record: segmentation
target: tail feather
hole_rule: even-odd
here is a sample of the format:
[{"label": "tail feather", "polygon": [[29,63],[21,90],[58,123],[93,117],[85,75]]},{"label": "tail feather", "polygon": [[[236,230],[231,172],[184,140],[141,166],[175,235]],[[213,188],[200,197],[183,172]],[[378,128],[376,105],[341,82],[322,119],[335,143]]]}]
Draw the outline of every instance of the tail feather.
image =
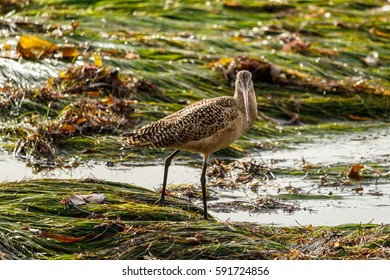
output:
[{"label": "tail feather", "polygon": [[130,132],[122,135],[124,142],[126,146],[148,146],[154,148],[163,147],[167,145],[170,139],[166,138],[170,138],[170,134],[166,133],[169,126],[170,125],[161,121],[158,121],[144,126],[139,129]]},{"label": "tail feather", "polygon": [[121,135],[123,138],[124,144],[127,146],[148,146],[148,142],[149,143],[145,136],[146,135],[140,135],[136,132],[138,131],[135,131],[131,132]]}]

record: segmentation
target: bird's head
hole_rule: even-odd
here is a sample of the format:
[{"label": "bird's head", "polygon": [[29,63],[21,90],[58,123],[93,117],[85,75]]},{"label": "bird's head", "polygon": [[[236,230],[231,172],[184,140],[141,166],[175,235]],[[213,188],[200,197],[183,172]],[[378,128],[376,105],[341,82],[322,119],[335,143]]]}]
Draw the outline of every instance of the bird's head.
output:
[{"label": "bird's head", "polygon": [[247,122],[251,121],[250,120],[249,111],[249,103],[248,105],[249,93],[252,89],[253,91],[253,85],[252,76],[251,72],[250,72],[246,70],[242,70],[237,73],[236,78],[235,87],[236,85],[236,90],[239,90],[243,95],[244,104],[245,108]]}]

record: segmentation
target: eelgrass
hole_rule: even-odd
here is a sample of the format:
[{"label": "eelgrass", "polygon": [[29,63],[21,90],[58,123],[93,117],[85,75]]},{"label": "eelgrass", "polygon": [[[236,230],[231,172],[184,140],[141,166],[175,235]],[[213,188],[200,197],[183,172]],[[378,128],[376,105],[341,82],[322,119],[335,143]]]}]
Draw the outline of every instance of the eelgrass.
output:
[{"label": "eelgrass", "polygon": [[[6,259],[140,259],[152,257],[166,259],[195,259],[204,258],[219,259],[250,258],[255,259],[272,258],[271,248],[285,249],[280,244],[264,239],[262,235],[214,221],[203,221],[201,209],[181,200],[168,198],[166,207],[161,207],[155,204],[159,194],[130,185],[89,180],[79,181],[47,180],[14,183],[3,183],[0,187],[0,214],[2,222],[0,228],[0,244],[1,258]],[[76,206],[60,204],[63,199],[74,193],[88,194],[92,192],[105,194],[107,199],[101,204],[91,204]]]},{"label": "eelgrass", "polygon": [[[310,137],[364,130],[388,125],[389,117],[389,26],[384,1],[345,2],[341,1],[289,1],[289,3],[254,3],[248,0],[211,2],[187,0],[172,4],[159,1],[129,1],[111,0],[97,1],[52,0],[48,1],[22,1],[1,7],[2,21],[0,88],[1,148],[13,152],[38,169],[77,164],[78,160],[127,161],[143,162],[164,156],[166,152],[146,149],[123,149],[119,135],[132,128],[163,117],[197,100],[234,94],[225,72],[215,67],[217,62],[232,62],[241,57],[255,58],[281,68],[285,74],[278,81],[269,76],[267,81],[255,81],[261,118],[245,136],[228,148],[216,153],[217,158],[226,160],[258,153],[266,146],[277,149],[289,148],[297,143],[310,141]],[[292,259],[309,258],[389,258],[389,231],[387,226],[358,225],[347,228],[265,228],[253,230],[240,225],[230,225],[201,221],[198,209],[177,199],[166,209],[153,204],[158,195],[126,185],[101,182],[49,181],[2,184],[1,189],[0,257],[5,259],[172,258],[283,258]],[[21,34],[29,34],[56,44],[77,46],[82,54],[73,60],[50,56],[43,60],[27,60],[12,56],[12,49]],[[60,205],[60,200],[74,192],[100,192],[108,194],[104,205],[86,205],[78,208]],[[76,69],[89,69],[96,53],[106,67],[96,69],[97,76],[76,75],[53,82],[52,78]],[[120,69],[120,79],[130,91],[129,95],[121,96],[112,76],[107,80],[99,74]],[[318,179],[318,175],[335,175],[346,170],[344,165],[324,170],[319,167],[306,175]],[[279,176],[295,176],[307,173],[303,166],[299,169],[273,170]],[[378,53],[379,59],[376,65],[370,67],[365,61],[366,56],[373,51]],[[112,97],[138,100],[130,105]],[[275,241],[283,243],[282,248]]]},{"label": "eelgrass", "polygon": [[[390,226],[371,225],[346,225],[333,228],[325,227],[274,227],[249,224],[220,222],[212,219],[205,221],[200,209],[182,200],[168,197],[166,208],[154,204],[159,194],[131,185],[87,179],[82,181],[70,180],[42,180],[0,184],[0,259],[7,259],[386,259],[390,258]],[[75,206],[64,203],[64,199],[74,193],[85,194],[98,192],[107,196],[103,204],[90,204]]]},{"label": "eelgrass", "polygon": [[[134,127],[166,116],[197,100],[233,94],[231,84],[217,66],[238,70],[238,60],[244,57],[255,59],[280,68],[284,75],[276,78],[264,72],[260,76],[268,76],[267,82],[255,80],[259,109],[263,117],[235,147],[220,152],[223,157],[245,156],[247,152],[257,152],[257,144],[252,142],[260,137],[284,137],[272,126],[320,124],[350,120],[357,121],[389,121],[389,54],[387,46],[389,29],[382,6],[384,2],[370,1],[355,3],[336,2],[331,5],[325,1],[291,1],[287,3],[254,3],[250,1],[207,3],[200,1],[182,1],[176,5],[151,1],[146,4],[132,1],[96,1],[51,0],[38,2],[26,1],[16,4],[15,12],[4,21],[4,37],[13,40],[24,33],[59,45],[69,45],[79,49],[79,56],[71,61],[57,56],[50,56],[43,60],[14,60],[6,50],[13,47],[5,42],[0,75],[2,86],[0,93],[0,114],[8,134],[0,133],[4,141],[0,146],[14,152],[15,144],[30,132],[25,125],[15,129],[21,122],[49,130],[54,128],[49,123],[56,122],[61,134],[60,141],[45,140],[60,160],[74,157],[84,144],[91,157],[104,160],[113,156],[99,144],[92,148],[89,141],[79,141],[80,138],[105,134],[118,135]],[[128,90],[133,94],[124,96],[139,102],[120,114],[111,108],[116,106],[123,109],[123,102],[110,103],[110,95],[118,96],[117,80],[105,76],[108,70],[119,70],[123,86],[120,92]],[[87,75],[97,53],[106,67],[96,68],[97,76]],[[363,60],[372,50],[379,54],[378,64],[370,67]],[[33,153],[21,156],[39,158],[39,149],[31,149]],[[86,117],[90,111],[90,104],[101,109]],[[66,109],[73,108],[70,113],[78,115],[71,120]],[[131,152],[146,157],[140,149]],[[115,139],[112,143],[116,146],[120,142]]]}]

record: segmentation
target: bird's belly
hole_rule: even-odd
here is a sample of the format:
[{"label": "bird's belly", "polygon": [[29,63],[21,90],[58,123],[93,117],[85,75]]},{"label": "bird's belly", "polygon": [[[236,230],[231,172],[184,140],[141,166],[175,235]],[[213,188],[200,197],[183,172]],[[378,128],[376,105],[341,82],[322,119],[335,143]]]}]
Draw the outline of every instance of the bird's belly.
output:
[{"label": "bird's belly", "polygon": [[220,130],[216,133],[208,137],[202,139],[186,142],[188,143],[179,144],[175,145],[174,148],[193,152],[202,154],[207,157],[213,153],[228,146],[241,136],[245,132],[236,127],[229,127]]}]

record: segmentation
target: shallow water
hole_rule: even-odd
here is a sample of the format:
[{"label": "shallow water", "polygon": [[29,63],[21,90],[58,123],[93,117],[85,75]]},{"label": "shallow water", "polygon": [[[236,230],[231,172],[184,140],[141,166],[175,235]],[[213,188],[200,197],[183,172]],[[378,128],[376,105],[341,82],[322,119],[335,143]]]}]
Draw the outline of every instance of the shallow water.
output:
[{"label": "shallow water", "polygon": [[328,135],[325,137],[321,135],[313,136],[308,136],[308,143],[294,147],[290,150],[281,152],[277,150],[270,153],[262,153],[261,157],[265,160],[276,159],[277,165],[282,167],[286,162],[290,167],[291,161],[304,159],[306,161],[313,164],[332,164],[345,163],[350,164],[357,163],[374,162],[382,160],[390,161],[390,127],[386,127],[378,130],[371,130],[362,132],[344,133],[337,135]]},{"label": "shallow water", "polygon": [[[381,175],[379,179],[364,179],[356,182],[354,186],[345,186],[337,185],[329,187],[320,186],[318,177],[304,175],[276,175],[274,179],[260,183],[259,187],[254,189],[248,186],[232,187],[223,187],[209,186],[213,197],[209,201],[210,213],[221,220],[240,221],[248,221],[263,224],[288,225],[336,225],[350,223],[390,223],[390,162],[389,145],[390,127],[372,129],[367,132],[344,133],[331,135],[326,138],[319,136],[311,136],[307,143],[296,145],[287,149],[263,152],[259,155],[253,155],[253,160],[262,161],[272,169],[302,169],[302,159],[308,164],[314,164],[330,170],[334,167],[359,163],[366,164],[375,163],[380,165]],[[136,165],[130,167],[121,165],[110,167],[100,163],[82,164],[79,168],[54,170],[33,174],[31,168],[7,155],[3,154],[0,158],[0,181],[7,181],[42,178],[94,178],[134,184],[146,187],[152,190],[158,190],[161,186],[163,171],[163,161],[151,165],[142,166]],[[305,193],[327,195],[331,192],[333,196],[341,196],[341,199],[323,199],[287,200],[282,202],[300,208],[290,213],[282,210],[265,211],[255,213],[235,209],[231,207],[226,207],[226,203],[236,201],[242,201],[248,204],[253,204],[255,200],[270,195],[277,195],[279,190],[286,187],[300,188]],[[199,184],[200,170],[200,157],[199,166],[195,167],[191,164],[174,163],[170,169],[168,184]],[[359,195],[351,190],[355,186],[364,189]],[[200,200],[194,198],[193,202],[201,206]]]}]

